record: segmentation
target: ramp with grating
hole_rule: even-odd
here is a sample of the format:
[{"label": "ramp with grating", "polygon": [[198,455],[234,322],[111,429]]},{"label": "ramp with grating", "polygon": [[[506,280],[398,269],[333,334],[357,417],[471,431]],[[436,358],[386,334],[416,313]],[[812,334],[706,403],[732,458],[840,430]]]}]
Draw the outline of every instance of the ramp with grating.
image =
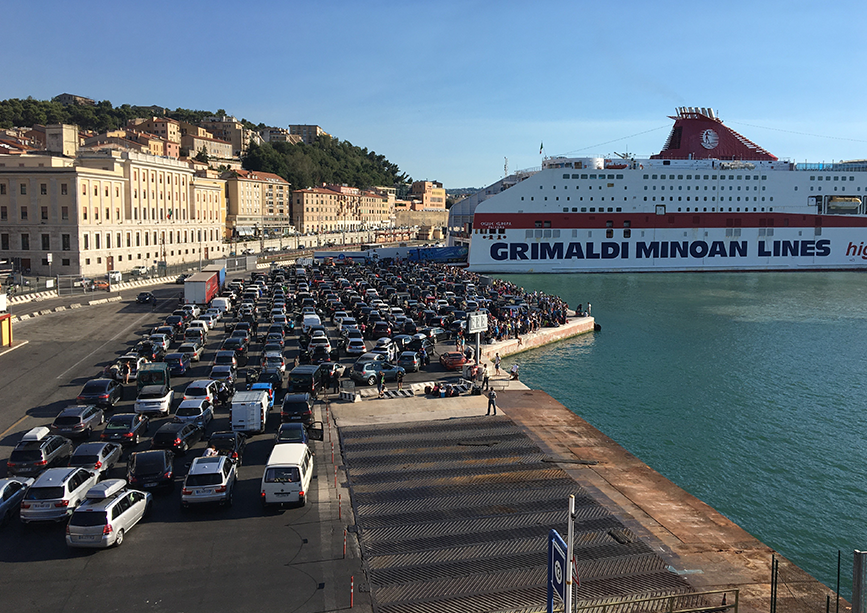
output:
[{"label": "ramp with grating", "polygon": [[686,581],[667,570],[661,558],[542,453],[534,443],[505,417],[481,417],[467,419],[340,428],[340,438],[348,484],[375,608],[378,613],[438,613],[543,609],[546,595],[548,531],[555,527],[565,538],[567,498],[576,495],[575,556],[581,584],[576,596],[579,601],[589,602],[690,592]]}]

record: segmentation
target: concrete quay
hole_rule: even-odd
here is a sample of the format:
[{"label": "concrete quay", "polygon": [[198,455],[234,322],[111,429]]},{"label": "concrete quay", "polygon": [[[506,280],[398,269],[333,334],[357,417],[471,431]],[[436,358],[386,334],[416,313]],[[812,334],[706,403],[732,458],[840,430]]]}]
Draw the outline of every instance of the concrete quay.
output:
[{"label": "concrete quay", "polygon": [[[684,600],[691,593],[713,593],[695,601],[679,600],[677,607],[753,612],[771,611],[771,557],[779,562],[778,610],[789,612],[824,610],[827,596],[834,608],[834,592],[712,508],[675,485],[544,392],[530,389],[504,374],[490,381],[498,391],[499,416],[486,417],[487,397],[466,395],[445,399],[419,395],[331,404],[331,414],[339,433],[344,467],[375,611],[386,613],[413,613],[417,611],[544,611],[547,530],[554,527],[565,537],[568,493],[574,493],[583,512],[576,525],[576,548],[581,584],[576,593],[577,606],[672,595]],[[532,337],[484,346],[484,360],[499,352],[502,357],[572,336],[575,329],[593,330],[593,319],[582,317],[560,328],[541,330]],[[667,606],[656,602],[648,610]],[[840,611],[850,606],[841,600]]]}]

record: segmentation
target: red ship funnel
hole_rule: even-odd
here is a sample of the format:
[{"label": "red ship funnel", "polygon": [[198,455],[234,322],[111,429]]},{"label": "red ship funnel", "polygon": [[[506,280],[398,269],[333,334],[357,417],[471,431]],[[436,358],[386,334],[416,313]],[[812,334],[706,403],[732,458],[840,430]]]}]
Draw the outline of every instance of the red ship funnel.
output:
[{"label": "red ship funnel", "polygon": [[675,123],[662,151],[658,154],[651,156],[651,159],[708,159],[731,160],[776,161],[778,158],[735,131],[725,127],[712,108],[678,107],[676,116],[671,117]]}]

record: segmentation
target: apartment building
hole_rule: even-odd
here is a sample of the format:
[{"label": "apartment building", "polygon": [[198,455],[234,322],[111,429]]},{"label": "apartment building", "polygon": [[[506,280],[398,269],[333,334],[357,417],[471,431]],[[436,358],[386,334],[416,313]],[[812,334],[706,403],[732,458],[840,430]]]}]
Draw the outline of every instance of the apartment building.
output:
[{"label": "apartment building", "polygon": [[289,125],[289,130],[291,134],[300,136],[305,144],[311,144],[317,140],[321,136],[332,136],[317,125]]},{"label": "apartment building", "polygon": [[446,192],[441,183],[429,181],[417,181],[412,184],[410,191],[409,198],[412,202],[411,207],[412,210],[445,210],[446,206]]},{"label": "apartment building", "polygon": [[[39,275],[53,274],[98,277],[110,270],[127,271],[138,264],[156,268],[162,261],[169,265],[222,256],[225,251],[220,213],[224,202],[213,194],[224,191],[222,185],[199,185],[189,165],[173,159],[129,151],[81,151],[76,158],[47,155],[0,156],[0,257],[12,259],[20,269]],[[202,200],[199,209],[195,203],[196,194],[210,194],[210,200]]]},{"label": "apartment building", "polygon": [[230,116],[224,116],[220,117],[207,117],[200,125],[210,132],[217,139],[231,143],[233,155],[239,157],[245,154],[251,139],[259,145],[263,142],[257,131],[245,128],[243,124],[234,117]]},{"label": "apartment building", "polygon": [[294,230],[290,211],[291,207],[291,186],[286,180],[275,174],[265,172],[245,170],[232,170],[222,175],[226,182],[228,213],[226,220],[226,231],[227,237],[259,236],[263,235],[280,236]]},{"label": "apartment building", "polygon": [[297,230],[301,233],[356,230],[370,228],[381,228],[393,226],[393,207],[389,207],[389,198],[376,192],[340,185],[323,185],[325,186],[293,191],[292,221]]},{"label": "apartment building", "polygon": [[194,134],[188,134],[181,136],[181,147],[187,150],[189,157],[195,157],[200,151],[204,150],[210,158],[229,159],[233,157],[233,143],[207,136],[192,135]]}]

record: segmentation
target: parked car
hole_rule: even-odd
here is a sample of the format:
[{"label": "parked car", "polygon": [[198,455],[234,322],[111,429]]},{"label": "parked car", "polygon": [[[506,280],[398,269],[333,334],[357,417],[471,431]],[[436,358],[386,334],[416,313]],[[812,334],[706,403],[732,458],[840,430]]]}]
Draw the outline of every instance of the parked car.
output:
[{"label": "parked car", "polygon": [[18,515],[20,510],[20,504],[28,488],[35,480],[31,478],[8,478],[6,479],[0,479],[0,526],[4,525],[10,520]]},{"label": "parked car", "polygon": [[195,458],[184,481],[181,497],[182,508],[187,508],[191,505],[198,504],[214,503],[227,506],[231,506],[233,502],[234,488],[237,477],[236,464],[225,456],[217,455],[216,456],[202,457]]},{"label": "parked car", "polygon": [[397,361],[397,365],[403,367],[408,372],[419,372],[421,365],[421,361],[417,353],[413,351],[405,351],[400,354]]},{"label": "parked car", "polygon": [[99,475],[95,472],[80,467],[56,467],[47,470],[39,476],[27,491],[20,505],[20,518],[23,523],[29,523],[35,521],[64,521],[83,500],[87,491],[99,482]]},{"label": "parked car", "polygon": [[169,387],[165,385],[147,385],[141,389],[135,402],[134,409],[135,413],[170,415],[174,395],[174,391]]},{"label": "parked car", "polygon": [[85,468],[97,472],[101,479],[108,475],[108,471],[112,468],[120,461],[122,453],[122,448],[120,444],[108,442],[92,442],[90,443],[85,443],[76,448],[69,460],[69,466],[73,466]]},{"label": "parked car", "polygon": [[205,430],[213,419],[214,415],[211,403],[206,398],[197,398],[195,399],[186,399],[182,401],[176,410],[175,414],[174,421],[185,423],[192,423]]},{"label": "parked car", "polygon": [[173,464],[175,456],[171,450],[158,449],[132,453],[127,463],[127,481],[132,485],[150,490],[157,489],[173,490],[174,486],[174,473]]},{"label": "parked car", "polygon": [[192,358],[191,354],[180,352],[174,352],[166,355],[164,360],[169,366],[171,374],[176,375],[185,375],[191,367]]},{"label": "parked car", "polygon": [[197,425],[190,423],[169,422],[162,425],[155,433],[152,440],[152,447],[170,449],[178,453],[183,454],[202,438],[203,432]]},{"label": "parked car", "polygon": [[454,352],[447,352],[440,355],[440,362],[442,366],[448,370],[460,370],[463,365],[467,363],[467,360],[464,354],[460,352],[452,351]]},{"label": "parked car", "polygon": [[199,362],[204,349],[204,345],[194,341],[182,343],[177,349],[177,353],[184,353],[189,355],[191,362]]},{"label": "parked car", "polygon": [[73,405],[62,410],[49,427],[52,434],[64,435],[68,437],[81,436],[87,438],[92,434],[94,427],[101,425],[104,421],[104,414],[102,410],[94,405]]},{"label": "parked car", "polygon": [[111,416],[107,422],[103,431],[100,435],[100,440],[108,442],[116,442],[122,445],[138,445],[142,436],[149,430],[149,419],[145,414],[129,413],[122,413]]},{"label": "parked car", "polygon": [[126,533],[131,529],[149,512],[152,502],[152,494],[128,488],[125,479],[111,479],[94,486],[87,491],[85,499],[71,515],[66,532],[66,544],[71,547],[102,548],[121,545],[124,541]]},{"label": "parked car", "polygon": [[355,381],[361,383],[365,383],[372,386],[378,382],[380,377],[380,372],[384,375],[386,381],[395,381],[398,372],[406,372],[403,368],[383,361],[371,360],[372,361],[358,362],[354,363],[350,374],[350,378]]},{"label": "parked car", "polygon": [[59,466],[65,466],[73,451],[73,446],[70,439],[57,435],[52,435],[47,427],[36,427],[25,433],[21,440],[14,448],[7,463],[7,475],[12,476],[35,476],[47,468]]},{"label": "parked car", "polygon": [[110,409],[118,402],[122,400],[123,388],[119,382],[112,379],[104,378],[99,378],[88,381],[83,387],[76,400],[78,404],[92,404],[103,408]]},{"label": "parked car", "polygon": [[306,425],[313,422],[313,410],[314,400],[310,393],[289,393],[284,396],[281,411],[281,422],[290,422],[295,421]]},{"label": "parked car", "polygon": [[293,443],[300,443],[309,444],[310,440],[306,425],[300,422],[288,422],[280,425],[274,440],[274,444]]},{"label": "parked car", "polygon": [[226,431],[220,431],[212,434],[208,443],[215,448],[218,454],[226,456],[238,466],[241,466],[246,445],[246,435],[240,432]]}]

